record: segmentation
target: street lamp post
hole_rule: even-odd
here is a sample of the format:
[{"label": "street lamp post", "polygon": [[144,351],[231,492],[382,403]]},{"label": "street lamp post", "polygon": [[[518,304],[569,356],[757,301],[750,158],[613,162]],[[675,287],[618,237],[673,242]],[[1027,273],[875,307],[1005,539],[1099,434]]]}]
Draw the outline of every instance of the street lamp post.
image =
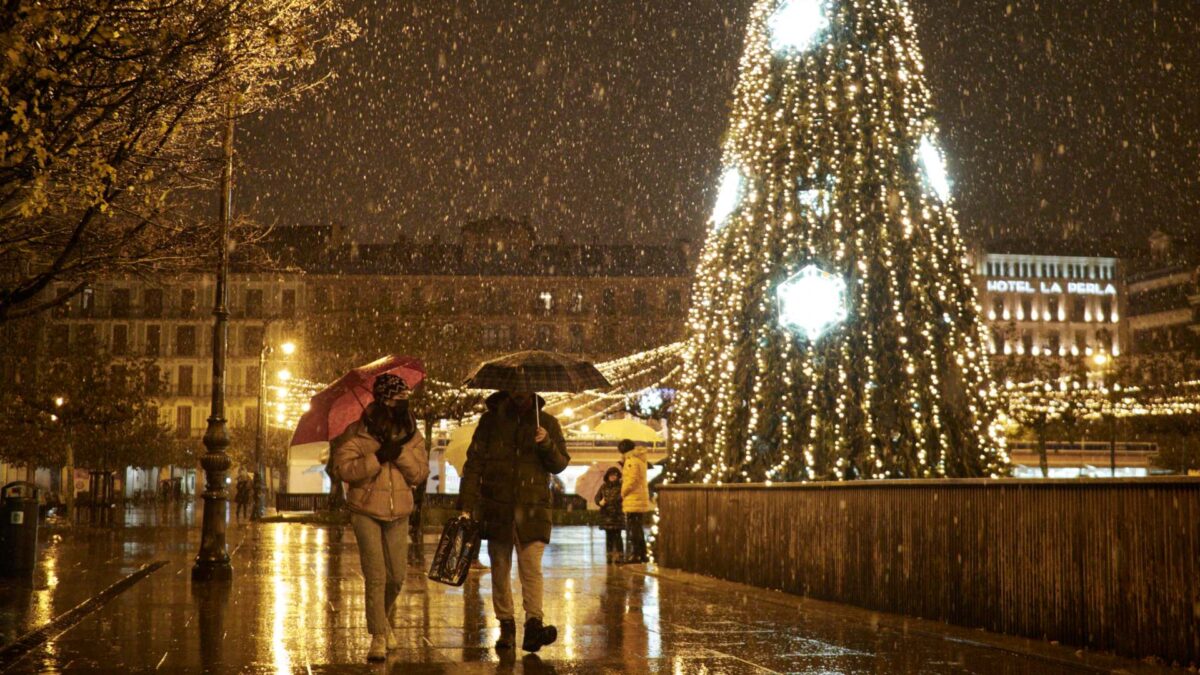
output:
[{"label": "street lamp post", "polygon": [[[267,378],[266,373],[267,358],[275,352],[273,348],[265,338],[260,351],[258,400],[256,428],[254,495],[255,499],[252,520],[260,520],[265,514],[266,503],[265,468],[263,458],[263,454],[265,446],[266,425],[265,421],[266,409],[265,395]],[[295,344],[291,342],[286,342],[281,345],[281,350],[285,356],[291,356],[295,351]]]},{"label": "street lamp post", "polygon": [[228,515],[228,498],[225,479],[232,463],[226,451],[230,444],[225,409],[225,370],[228,341],[228,232],[231,218],[234,120],[233,99],[226,104],[223,137],[223,162],[221,180],[218,269],[215,286],[211,410],[203,442],[207,450],[200,462],[205,472],[204,506],[201,543],[192,572],[193,581],[232,581],[232,568],[226,542],[226,523]]}]

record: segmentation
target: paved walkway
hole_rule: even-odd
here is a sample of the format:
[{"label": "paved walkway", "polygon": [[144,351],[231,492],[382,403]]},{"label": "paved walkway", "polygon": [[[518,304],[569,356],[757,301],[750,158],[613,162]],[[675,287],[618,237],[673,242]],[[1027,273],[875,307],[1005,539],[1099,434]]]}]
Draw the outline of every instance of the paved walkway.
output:
[{"label": "paved walkway", "polygon": [[605,566],[603,534],[586,528],[559,528],[545,558],[547,618],[559,626],[560,640],[538,653],[501,659],[491,647],[499,630],[491,613],[489,571],[475,571],[463,589],[428,582],[412,567],[394,615],[403,649],[392,653],[387,664],[367,665],[362,581],[352,532],[301,524],[232,525],[229,538],[236,578],[230,587],[193,586],[190,579],[191,558],[198,547],[198,531],[190,514],[146,517],[144,524],[105,531],[73,530],[48,543],[35,590],[20,591],[8,584],[0,588],[0,645],[48,622],[150,561],[167,562],[65,631],[17,659],[0,657],[0,669],[9,672],[315,672],[480,673],[966,673],[1003,674],[1167,671],[1129,661],[1085,654],[1038,642],[1006,638],[798,598],[644,566]]}]

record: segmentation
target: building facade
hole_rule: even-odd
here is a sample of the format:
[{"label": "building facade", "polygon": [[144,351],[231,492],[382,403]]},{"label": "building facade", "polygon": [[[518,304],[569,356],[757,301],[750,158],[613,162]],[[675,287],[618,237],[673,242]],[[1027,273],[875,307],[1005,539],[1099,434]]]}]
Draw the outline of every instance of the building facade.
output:
[{"label": "building facade", "polygon": [[[537,242],[529,223],[497,218],[464,225],[458,242],[370,245],[339,241],[333,228],[282,228],[270,245],[282,264],[280,272],[230,273],[226,413],[231,428],[252,427],[256,420],[262,349],[291,341],[300,347],[286,362],[277,349],[266,363],[269,384],[284,369],[313,381],[330,381],[351,367],[390,353],[407,353],[425,359],[431,376],[455,383],[482,359],[524,349],[548,349],[600,361],[675,341],[682,337],[690,286],[686,246],[619,246]],[[186,274],[167,277],[117,277],[104,279],[45,316],[5,327],[5,341],[33,355],[19,362],[0,358],[0,376],[13,382],[36,377],[39,364],[85,344],[97,344],[115,359],[153,359],[160,375],[159,417],[181,439],[201,439],[210,413],[214,275]],[[51,294],[68,292],[64,285],[49,289]]]},{"label": "building facade", "polygon": [[1120,264],[1116,258],[994,253],[985,253],[974,256],[973,265],[980,304],[991,332],[989,343],[990,351],[998,355],[1024,355],[1067,358],[1090,356],[1099,353],[1117,357],[1127,348],[1126,309],[1126,291]]},{"label": "building facade", "polygon": [[1129,329],[1132,352],[1137,355],[1170,352],[1200,353],[1200,269],[1189,265],[1174,265],[1146,271],[1131,276],[1128,284],[1130,303]]}]

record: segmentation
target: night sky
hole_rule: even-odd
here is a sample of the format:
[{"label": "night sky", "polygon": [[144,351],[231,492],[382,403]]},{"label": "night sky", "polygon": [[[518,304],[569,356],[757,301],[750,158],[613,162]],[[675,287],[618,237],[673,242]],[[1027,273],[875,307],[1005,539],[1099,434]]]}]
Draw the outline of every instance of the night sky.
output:
[{"label": "night sky", "polygon": [[[363,35],[325,64],[337,77],[325,90],[289,108],[243,123],[237,143],[244,167],[238,190],[240,207],[268,224],[343,224],[367,241],[454,235],[462,221],[493,215],[528,217],[541,236],[581,241],[648,242],[684,237],[701,241],[720,169],[720,145],[736,80],[743,30],[752,0],[533,0],[421,3],[348,0]],[[996,2],[992,0],[911,0],[963,229],[971,238],[1075,236],[1070,253],[1138,247],[1155,227],[1182,236],[1194,230],[1200,160],[1200,3],[1190,0]]]}]

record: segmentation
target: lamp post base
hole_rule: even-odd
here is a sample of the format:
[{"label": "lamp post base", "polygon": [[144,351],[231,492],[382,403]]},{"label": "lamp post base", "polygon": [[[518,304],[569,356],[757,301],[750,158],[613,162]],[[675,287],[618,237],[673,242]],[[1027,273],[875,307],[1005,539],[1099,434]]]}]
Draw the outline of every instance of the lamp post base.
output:
[{"label": "lamp post base", "polygon": [[204,509],[201,547],[192,570],[192,580],[197,581],[227,581],[232,579],[232,567],[226,544],[226,530],[225,526],[228,508],[228,500],[224,492],[207,491],[204,495]]},{"label": "lamp post base", "polygon": [[198,558],[192,569],[192,580],[196,582],[221,582],[232,581],[233,576],[232,567],[229,560],[221,561],[215,561],[203,560]]}]

